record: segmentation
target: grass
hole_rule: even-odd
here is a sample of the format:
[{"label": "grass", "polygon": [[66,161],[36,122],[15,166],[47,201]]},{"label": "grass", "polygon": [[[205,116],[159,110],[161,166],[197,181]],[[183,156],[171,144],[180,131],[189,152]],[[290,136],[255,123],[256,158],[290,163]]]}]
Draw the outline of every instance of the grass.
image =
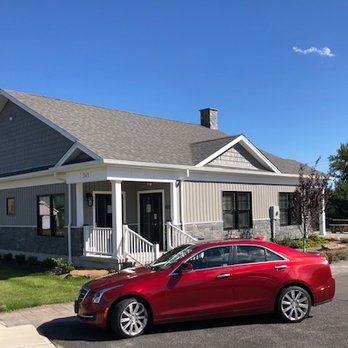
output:
[{"label": "grass", "polygon": [[74,278],[70,277],[65,279],[56,275],[45,272],[42,268],[35,267],[27,265],[19,265],[14,262],[10,262],[0,261],[0,311],[9,311],[17,309],[38,306],[48,304],[70,302],[77,298],[80,287],[87,281],[86,278]]}]

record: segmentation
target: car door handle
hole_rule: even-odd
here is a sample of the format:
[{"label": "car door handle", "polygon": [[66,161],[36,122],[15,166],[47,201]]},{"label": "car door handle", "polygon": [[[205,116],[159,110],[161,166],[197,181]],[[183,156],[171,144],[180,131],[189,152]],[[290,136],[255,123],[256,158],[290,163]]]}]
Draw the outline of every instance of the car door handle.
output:
[{"label": "car door handle", "polygon": [[228,273],[224,273],[226,274],[220,274],[216,276],[217,279],[221,279],[225,278],[230,277],[230,274]]},{"label": "car door handle", "polygon": [[280,270],[288,268],[287,267],[287,265],[278,265],[280,266],[275,266],[274,269],[276,270]]}]

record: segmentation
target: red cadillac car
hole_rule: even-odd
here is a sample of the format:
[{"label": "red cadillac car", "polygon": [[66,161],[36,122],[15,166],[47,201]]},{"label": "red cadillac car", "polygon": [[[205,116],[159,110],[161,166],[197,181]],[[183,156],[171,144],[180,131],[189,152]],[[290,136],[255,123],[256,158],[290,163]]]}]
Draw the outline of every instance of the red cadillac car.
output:
[{"label": "red cadillac car", "polygon": [[83,286],[75,305],[75,311],[81,320],[100,327],[109,327],[119,335],[125,337],[134,337],[143,333],[150,323],[154,324],[276,312],[283,321],[297,323],[308,317],[311,307],[331,300],[335,292],[335,281],[332,276],[330,266],[325,258],[311,254],[306,254],[273,243],[257,240],[224,240],[186,245],[182,245],[168,252],[151,264],[143,267],[129,268],[89,282]]}]

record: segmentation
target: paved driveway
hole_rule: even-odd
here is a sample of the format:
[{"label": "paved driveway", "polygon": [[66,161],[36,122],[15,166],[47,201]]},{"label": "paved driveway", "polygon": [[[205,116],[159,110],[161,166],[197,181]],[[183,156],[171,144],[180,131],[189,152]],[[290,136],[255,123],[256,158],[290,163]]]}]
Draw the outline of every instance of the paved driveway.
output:
[{"label": "paved driveway", "polygon": [[330,303],[313,308],[311,317],[298,324],[286,324],[278,323],[271,315],[228,319],[204,321],[182,324],[161,325],[154,328],[148,333],[135,339],[120,340],[111,334],[104,331],[90,328],[79,323],[74,316],[53,320],[40,325],[38,329],[40,333],[46,336],[57,345],[68,348],[84,346],[84,348],[95,347],[101,348],[106,347],[167,347],[219,347],[258,348],[287,347],[292,348],[297,347],[312,348],[348,347],[348,263],[344,263],[341,267],[334,266],[334,272],[337,284],[337,292],[334,300]]}]

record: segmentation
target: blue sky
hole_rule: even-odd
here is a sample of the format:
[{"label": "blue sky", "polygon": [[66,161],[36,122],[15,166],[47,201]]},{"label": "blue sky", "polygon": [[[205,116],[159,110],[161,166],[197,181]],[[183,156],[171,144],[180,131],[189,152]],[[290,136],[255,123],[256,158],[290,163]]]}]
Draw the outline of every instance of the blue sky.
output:
[{"label": "blue sky", "polygon": [[313,1],[185,0],[166,1],[162,0],[80,0],[0,0],[1,15],[0,26],[1,39],[0,52],[0,88],[33,93],[193,123],[199,123],[199,108],[214,107],[219,110],[219,129],[231,135],[243,133],[257,146],[282,157],[295,159],[311,164],[321,155],[319,169],[326,170],[328,166],[327,156],[335,153],[340,143],[348,141],[348,1]]}]

